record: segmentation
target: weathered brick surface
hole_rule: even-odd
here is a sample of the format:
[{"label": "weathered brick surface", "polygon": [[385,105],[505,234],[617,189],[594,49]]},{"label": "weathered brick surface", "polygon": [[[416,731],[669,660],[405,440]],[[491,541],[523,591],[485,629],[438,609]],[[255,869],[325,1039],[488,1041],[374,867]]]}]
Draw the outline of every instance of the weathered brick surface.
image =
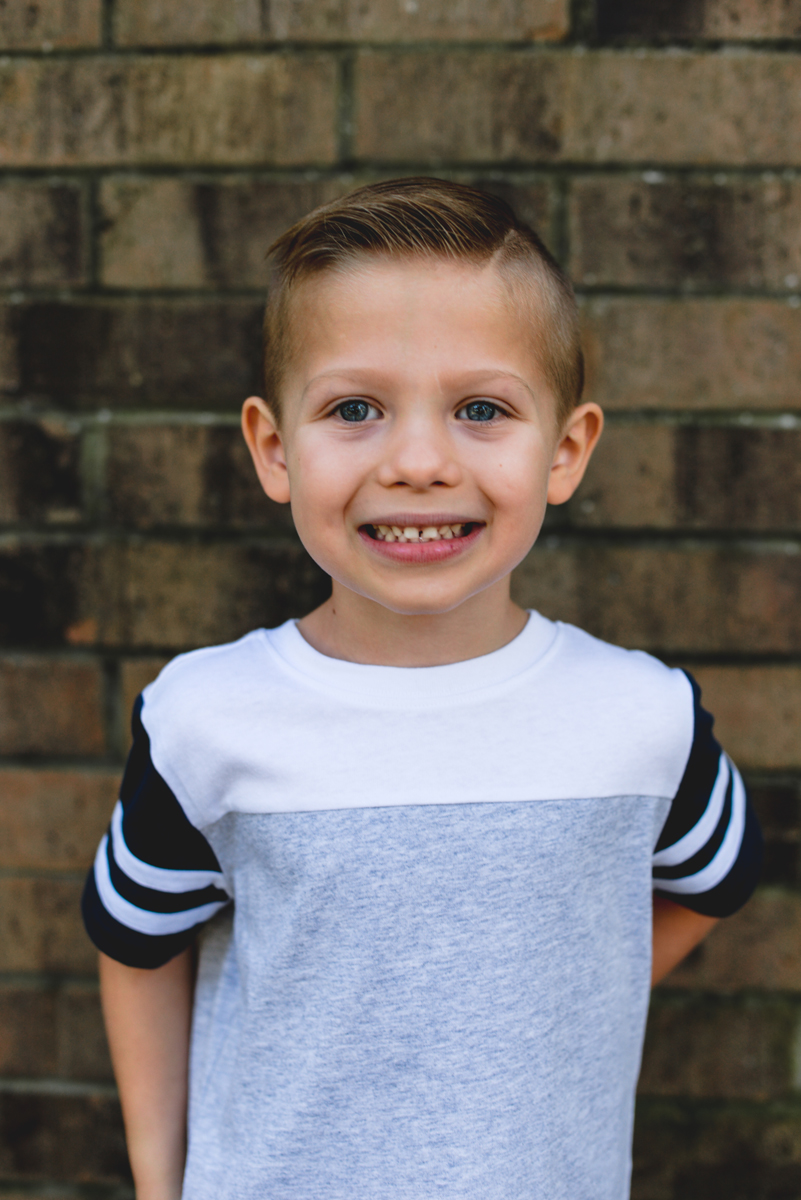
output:
[{"label": "weathered brick surface", "polygon": [[801,992],[801,957],[797,951],[801,934],[801,895],[777,889],[761,888],[742,910],[720,923],[703,943],[660,986],[665,989],[704,989],[712,991],[734,992],[744,990]]},{"label": "weathered brick surface", "polygon": [[268,500],[259,483],[239,426],[162,424],[149,426],[120,425],[109,428],[107,466],[109,516],[114,523],[135,528],[172,525],[254,527],[291,535],[294,531],[290,508]]},{"label": "weathered brick surface", "polygon": [[0,102],[7,117],[0,132],[0,166],[144,165],[165,163],[283,165],[326,163],[334,159],[335,63],[329,55],[240,55],[72,58],[49,62],[37,59],[10,59],[0,64]]},{"label": "weathered brick surface", "polygon": [[763,883],[794,887],[801,883],[801,797],[797,783],[785,782],[752,786],[750,790],[752,802],[761,825],[765,842],[761,878]]},{"label": "weathered brick surface", "polygon": [[784,1002],[744,1002],[711,1004],[706,997],[688,1001],[678,993],[656,993],[650,1012],[639,1084],[639,1094],[651,1096],[680,1096],[708,1099],[737,1099],[760,1100],[777,1099],[791,1094],[795,1083],[794,1074],[793,1045],[801,1017],[798,1007]]},{"label": "weathered brick surface", "polygon": [[37,0],[36,3],[4,3],[0,9],[0,50],[32,50],[99,46],[101,39],[102,0],[81,0],[77,4],[72,0]]},{"label": "weathered brick surface", "polygon": [[261,304],[251,301],[125,301],[95,303],[44,301],[12,306],[11,321],[19,392],[71,409],[99,406],[238,411],[244,398],[261,386]]},{"label": "weathered brick surface", "polygon": [[794,38],[801,36],[801,4],[796,0],[694,0],[690,3],[676,3],[671,0],[659,0],[645,5],[635,0],[598,0],[598,27],[602,36],[629,36],[652,39],[691,38],[729,39],[733,40]]},{"label": "weathered brick surface", "polygon": [[711,652],[744,653],[787,652],[801,642],[797,597],[801,579],[801,557],[793,554],[761,552],[756,554],[726,546],[628,545],[572,542],[536,546],[515,574],[514,591],[519,601],[552,616],[570,621],[609,641],[658,653],[682,654]]},{"label": "weathered brick surface", "polygon": [[705,703],[715,715],[718,735],[737,762],[748,768],[801,768],[801,667],[783,664],[772,666],[700,666],[691,668],[704,692]]},{"label": "weathered brick surface", "polygon": [[96,661],[17,656],[0,658],[0,755],[43,754],[74,756],[96,755],[103,752],[105,745],[103,722],[103,684],[100,666]]},{"label": "weathered brick surface", "polygon": [[73,984],[56,987],[46,985],[31,987],[0,985],[0,1074],[6,1078],[26,1078],[57,1077],[75,1080],[109,1082],[113,1077],[104,1030],[97,987]]},{"label": "weathered brick surface", "polygon": [[75,1180],[84,1183],[113,1183],[130,1179],[118,1101],[102,1091],[95,1095],[64,1095],[0,1093],[0,1176],[37,1181],[50,1177],[59,1180]]},{"label": "weathered brick surface", "polygon": [[0,187],[0,277],[3,287],[28,287],[82,284],[86,282],[87,233],[82,189],[71,183],[16,183]]},{"label": "weathered brick surface", "polygon": [[666,300],[654,298],[606,298],[588,301],[584,308],[584,331],[588,378],[587,397],[611,409],[797,409],[801,403],[798,379],[801,372],[801,310],[783,301],[727,299]]},{"label": "weathered brick surface", "polygon": [[383,162],[419,161],[582,162],[794,165],[801,154],[801,94],[797,88],[801,68],[793,56],[765,53],[722,56],[645,52],[640,54],[599,52],[576,54],[489,52],[409,53],[366,51],[360,55],[356,78],[356,152],[360,158]]},{"label": "weathered brick surface", "polygon": [[79,520],[82,514],[82,484],[80,470],[80,445],[78,433],[67,421],[53,419],[36,421],[11,420],[0,422],[0,523],[39,522],[50,524],[71,524]]},{"label": "weathered brick surface", "polygon": [[42,878],[9,876],[0,878],[0,971],[17,972],[37,971],[92,974],[96,968],[96,953],[83,928],[79,907],[83,883],[76,879]]},{"label": "weathered brick surface", "polygon": [[257,42],[262,40],[321,41],[414,41],[436,39],[520,41],[558,39],[568,31],[568,6],[565,0],[534,0],[526,4],[508,0],[464,0],[460,3],[397,3],[392,0],[382,0],[366,5],[354,0],[272,0],[268,7],[251,0],[225,4],[224,0],[208,0],[189,6],[166,3],[162,0],[120,0],[117,9],[116,30],[119,44],[142,45]]},{"label": "weathered brick surface", "polygon": [[577,283],[598,286],[767,288],[797,290],[801,279],[801,183],[795,179],[775,178],[725,182],[666,179],[655,172],[640,178],[590,176],[573,182],[570,200],[570,273]]},{"label": "weathered brick surface", "polygon": [[91,864],[99,840],[107,826],[118,789],[119,773],[115,771],[77,771],[7,768],[0,768],[0,867],[12,868],[83,871]]},{"label": "weathered brick surface", "polygon": [[801,527],[801,435],[797,429],[684,426],[636,423],[607,425],[580,489],[569,504],[553,511],[552,520],[586,528],[709,529],[797,532]]}]

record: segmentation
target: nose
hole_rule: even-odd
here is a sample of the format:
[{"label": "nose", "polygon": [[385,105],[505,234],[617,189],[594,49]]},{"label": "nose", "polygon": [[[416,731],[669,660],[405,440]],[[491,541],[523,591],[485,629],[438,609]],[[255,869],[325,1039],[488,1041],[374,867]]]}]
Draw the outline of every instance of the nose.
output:
[{"label": "nose", "polygon": [[434,486],[455,487],[462,480],[462,470],[457,458],[455,446],[441,417],[417,415],[395,424],[385,446],[385,454],[379,467],[378,480],[384,487],[407,486],[416,491],[423,491]]}]

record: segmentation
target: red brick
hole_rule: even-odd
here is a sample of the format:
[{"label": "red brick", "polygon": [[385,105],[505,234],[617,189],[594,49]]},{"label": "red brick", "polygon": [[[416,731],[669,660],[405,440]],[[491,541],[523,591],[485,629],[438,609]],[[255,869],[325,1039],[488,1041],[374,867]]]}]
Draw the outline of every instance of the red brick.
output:
[{"label": "red brick", "polygon": [[335,62],[328,54],[278,55],[241,55],[66,58],[57,60],[9,59],[0,65],[0,101],[7,115],[0,137],[0,166],[138,165],[157,164],[283,165],[329,163],[335,156]]},{"label": "red brick", "polygon": [[636,0],[599,0],[599,31],[602,36],[630,36],[656,39],[663,38],[758,39],[777,39],[801,36],[801,5],[798,0],[703,0],[693,3],[676,4],[670,0],[659,0],[645,5]]},{"label": "red brick", "polygon": [[27,287],[81,284],[86,281],[84,240],[86,232],[81,188],[71,184],[13,183],[0,187],[0,273],[4,287]]},{"label": "red brick", "polygon": [[801,581],[801,556],[765,551],[754,553],[727,546],[690,545],[686,547],[566,541],[552,545],[549,539],[534,549],[514,575],[514,593],[519,602],[538,609],[548,616],[569,621],[606,640],[663,654],[791,652],[801,644],[801,613],[796,602]]},{"label": "red brick", "polygon": [[80,772],[75,771],[5,768],[0,770],[0,867],[86,871],[92,862],[98,843],[108,824],[119,786],[119,771]]},{"label": "red brick", "polygon": [[570,274],[577,283],[596,286],[704,287],[715,286],[797,290],[801,279],[801,223],[797,217],[801,203],[801,182],[782,178],[727,182],[667,179],[646,173],[646,178],[602,177],[579,178],[573,183],[570,198]]},{"label": "red brick", "polygon": [[801,992],[801,957],[797,951],[801,934],[801,895],[762,887],[737,914],[720,922],[705,941],[660,986],[665,989],[704,989],[708,991],[734,992],[744,990]]},{"label": "red brick", "polygon": [[430,54],[366,51],[359,56],[356,77],[356,155],[368,161],[602,162],[749,165],[794,164],[801,153],[801,91],[797,85],[801,66],[794,57],[773,53],[745,53],[739,56],[654,52],[597,52],[573,54],[457,51]]},{"label": "red brick", "polygon": [[799,1013],[786,1003],[712,1004],[704,1000],[689,1003],[673,994],[678,1002],[665,1002],[671,993],[656,993],[651,1006],[638,1089],[641,1095],[760,1100],[775,1099],[788,1095],[793,1089],[793,1044]]},{"label": "red brick", "polygon": [[575,498],[562,510],[553,512],[554,520],[566,519],[573,526],[600,528],[604,527],[762,530],[796,532],[801,528],[801,433],[795,429],[773,429],[737,426],[682,426],[638,423],[608,425]]},{"label": "red brick", "polygon": [[801,311],[784,302],[771,300],[699,299],[677,301],[648,298],[606,298],[588,301],[584,308],[584,333],[588,378],[587,397],[610,409],[798,409],[801,403],[798,381],[801,369]]},{"label": "red brick", "polygon": [[16,354],[21,392],[70,409],[85,407],[196,409],[222,408],[236,411],[245,397],[261,387],[261,324],[263,304],[250,301],[130,301],[63,303],[49,300],[11,307],[11,322],[16,336]]},{"label": "red brick", "polygon": [[238,426],[160,424],[149,426],[119,424],[108,429],[107,483],[109,515],[114,522],[127,527],[147,528],[160,525],[257,527],[287,534],[295,532],[289,507],[269,501],[260,486],[247,448]]},{"label": "red brick", "polygon": [[101,754],[105,747],[103,720],[103,684],[100,666],[96,661],[15,656],[0,659],[0,753],[17,755],[34,753],[73,756]]},{"label": "red brick", "polygon": [[82,487],[80,471],[80,444],[78,432],[65,421],[54,419],[35,421],[11,420],[0,422],[0,523],[36,521],[51,524],[69,524],[78,521],[82,514]]},{"label": "red brick", "polygon": [[102,0],[83,0],[77,5],[68,0],[37,0],[36,3],[5,3],[0,8],[0,50],[31,50],[98,46],[101,40]]},{"label": "red brick", "polygon": [[740,766],[753,769],[796,769],[801,766],[801,668],[790,665],[735,667],[700,666],[690,668],[704,691],[704,702],[715,715],[717,735]]},{"label": "red brick", "polygon": [[80,899],[83,883],[72,879],[12,877],[0,877],[0,971],[13,972],[43,971],[88,974],[96,970],[97,954],[84,930],[80,912]]},{"label": "red brick", "polygon": [[105,1087],[92,1094],[56,1095],[33,1091],[0,1094],[0,1174],[15,1181],[26,1180],[37,1182],[51,1178],[61,1183],[100,1184],[127,1183],[130,1179],[122,1122],[117,1099]]},{"label": "red brick", "polygon": [[367,5],[351,0],[344,4],[334,0],[273,0],[266,8],[253,0],[240,0],[235,6],[219,0],[206,0],[186,7],[158,0],[120,0],[117,10],[116,31],[119,44],[142,45],[255,42],[262,40],[399,42],[432,39],[523,41],[561,38],[568,31],[568,6],[565,0],[533,0],[525,5],[510,5],[502,0],[472,0],[456,5],[440,0],[436,3],[397,3],[393,0],[380,0]]}]

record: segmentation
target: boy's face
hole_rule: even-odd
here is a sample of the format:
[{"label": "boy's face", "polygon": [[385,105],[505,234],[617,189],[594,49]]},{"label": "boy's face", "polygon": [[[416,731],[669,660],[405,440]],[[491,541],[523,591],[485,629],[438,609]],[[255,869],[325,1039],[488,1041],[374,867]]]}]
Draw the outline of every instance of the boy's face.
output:
[{"label": "boy's face", "polygon": [[579,437],[557,428],[556,402],[538,365],[530,327],[513,307],[507,286],[494,268],[427,260],[365,261],[346,271],[326,273],[302,285],[291,302],[296,343],[282,391],[282,426],[277,431],[263,402],[249,401],[244,414],[245,431],[263,485],[274,500],[290,500],[298,532],[309,553],[338,584],[401,615],[446,613],[510,574],[537,538],[548,498],[559,503],[576,487],[592,447],[580,432],[597,406],[584,404],[567,424]]}]

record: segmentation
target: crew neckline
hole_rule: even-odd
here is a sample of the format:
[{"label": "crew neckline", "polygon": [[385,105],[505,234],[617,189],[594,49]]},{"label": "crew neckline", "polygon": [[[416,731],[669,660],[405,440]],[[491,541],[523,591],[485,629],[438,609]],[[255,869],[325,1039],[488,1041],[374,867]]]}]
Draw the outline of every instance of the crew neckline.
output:
[{"label": "crew neckline", "polygon": [[289,667],[325,689],[357,695],[363,699],[369,696],[385,703],[413,699],[417,703],[458,696],[504,684],[537,665],[551,647],[558,633],[558,625],[530,609],[526,624],[519,634],[504,646],[487,654],[449,664],[421,667],[407,667],[357,663],[328,656],[313,648],[302,635],[295,620],[289,620],[278,628],[260,630],[268,647]]}]

